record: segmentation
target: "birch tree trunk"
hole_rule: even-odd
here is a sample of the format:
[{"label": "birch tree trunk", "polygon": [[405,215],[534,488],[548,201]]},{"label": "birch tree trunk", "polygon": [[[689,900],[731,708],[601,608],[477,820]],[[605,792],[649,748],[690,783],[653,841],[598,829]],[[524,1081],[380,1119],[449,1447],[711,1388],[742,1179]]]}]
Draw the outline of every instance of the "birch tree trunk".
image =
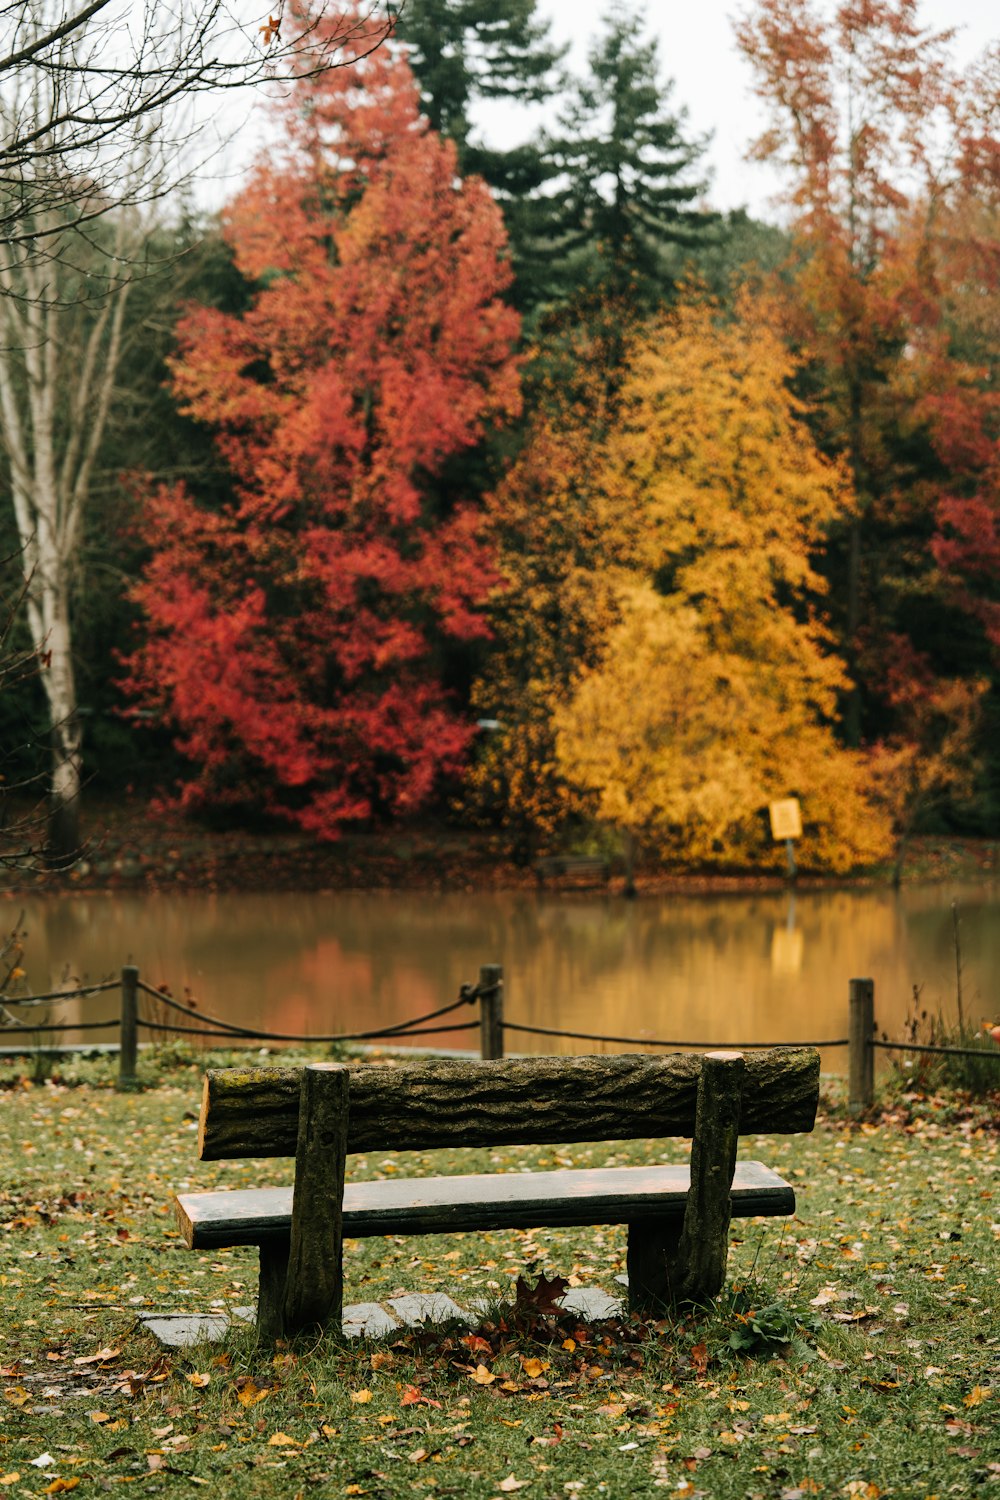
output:
[{"label": "birch tree trunk", "polygon": [[54,867],[69,865],[81,854],[80,817],[82,738],[73,657],[72,598],[82,579],[81,541],[94,466],[106,426],[121,352],[123,322],[130,282],[130,258],[139,234],[134,214],[122,212],[106,245],[99,248],[71,222],[60,224],[46,214],[36,225],[44,257],[32,245],[13,245],[0,271],[0,453],[6,462],[26,587],[26,615],[47,706],[51,746],[51,772],[46,856]]}]

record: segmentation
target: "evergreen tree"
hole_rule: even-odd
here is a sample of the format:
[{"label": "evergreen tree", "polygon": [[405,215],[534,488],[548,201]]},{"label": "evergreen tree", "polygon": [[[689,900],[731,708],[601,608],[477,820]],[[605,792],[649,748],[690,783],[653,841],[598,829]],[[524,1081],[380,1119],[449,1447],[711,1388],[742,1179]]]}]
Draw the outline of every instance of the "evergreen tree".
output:
[{"label": "evergreen tree", "polygon": [[450,137],[459,149],[459,166],[463,174],[480,174],[492,187],[518,194],[534,188],[540,180],[538,146],[522,146],[509,151],[492,150],[472,139],[471,107],[479,100],[506,100],[521,104],[541,102],[551,97],[559,82],[558,67],[566,49],[553,46],[549,40],[549,23],[537,20],[535,0],[407,0],[398,22],[397,35],[409,48],[409,60],[420,87],[422,108],[435,132]]},{"label": "evergreen tree", "polygon": [[616,3],[605,20],[603,32],[589,53],[589,76],[560,118],[558,135],[548,143],[565,185],[551,200],[550,229],[565,277],[597,283],[605,295],[656,304],[672,280],[668,249],[701,246],[713,231],[715,216],[696,206],[708,183],[695,169],[707,146],[707,138],[690,138],[686,132],[686,111],[667,109],[673,82],[660,83],[657,40],[643,41],[644,15]]},{"label": "evergreen tree", "polygon": [[420,89],[421,107],[434,129],[456,142],[462,175],[480,175],[489,185],[504,214],[515,278],[510,299],[525,312],[549,296],[547,269],[551,254],[545,233],[544,187],[554,176],[556,168],[537,136],[505,150],[487,146],[470,119],[476,102],[504,100],[514,104],[536,104],[551,98],[565,84],[560,64],[566,50],[550,43],[549,24],[536,18],[536,0],[407,0],[398,22],[397,35],[409,48],[409,59]]}]

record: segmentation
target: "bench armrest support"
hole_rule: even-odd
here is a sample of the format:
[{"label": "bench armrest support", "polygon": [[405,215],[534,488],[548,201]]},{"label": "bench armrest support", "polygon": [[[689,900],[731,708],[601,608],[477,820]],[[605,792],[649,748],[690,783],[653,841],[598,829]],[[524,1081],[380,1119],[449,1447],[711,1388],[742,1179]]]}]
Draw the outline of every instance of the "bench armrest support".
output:
[{"label": "bench armrest support", "polygon": [[283,1303],[283,1331],[289,1336],[311,1327],[340,1329],[343,1292],[343,1202],[348,1124],[350,1075],[347,1066],[332,1063],[307,1065],[302,1072],[295,1174],[288,1266]]},{"label": "bench armrest support", "polygon": [[721,1051],[704,1055],[698,1089],[696,1125],[691,1152],[691,1181],[672,1279],[672,1296],[678,1301],[705,1303],[717,1296],[725,1283],[731,1213],[731,1193],[739,1137],[745,1061],[741,1053]]}]

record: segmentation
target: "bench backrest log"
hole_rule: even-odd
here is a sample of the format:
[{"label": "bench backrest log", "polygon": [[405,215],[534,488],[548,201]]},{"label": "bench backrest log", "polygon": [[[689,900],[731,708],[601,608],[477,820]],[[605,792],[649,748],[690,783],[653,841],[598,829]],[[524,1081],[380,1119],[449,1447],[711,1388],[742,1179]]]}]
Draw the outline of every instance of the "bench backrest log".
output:
[{"label": "bench backrest log", "polygon": [[[675,1054],[663,1057],[625,1054],[606,1056],[517,1058],[500,1060],[428,1059],[397,1065],[358,1065],[350,1068],[346,1151],[429,1149],[446,1147],[562,1143],[694,1135],[701,1055]],[[206,1073],[199,1136],[202,1160],[296,1156],[302,1068],[290,1068],[233,1068]],[[739,1134],[808,1132],[813,1128],[818,1101],[819,1055],[813,1048],[776,1048],[746,1052]]]}]

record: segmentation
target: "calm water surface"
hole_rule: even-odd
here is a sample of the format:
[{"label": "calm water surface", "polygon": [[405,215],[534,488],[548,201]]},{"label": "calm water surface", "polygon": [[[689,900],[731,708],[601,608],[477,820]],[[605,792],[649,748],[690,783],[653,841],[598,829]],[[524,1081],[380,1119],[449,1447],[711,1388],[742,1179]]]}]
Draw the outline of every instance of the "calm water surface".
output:
[{"label": "calm water surface", "polygon": [[[848,982],[853,975],[874,977],[878,1027],[898,1036],[915,985],[921,987],[921,1005],[955,1019],[955,961],[951,901],[958,903],[966,1015],[971,1020],[1000,1016],[1000,881],[882,891],[641,898],[631,903],[601,895],[359,893],[267,896],[101,894],[7,903],[9,929],[23,906],[28,934],[24,964],[32,989],[40,993],[66,980],[87,981],[114,975],[124,962],[135,962],[148,984],[168,984],[176,997],[188,987],[203,1011],[263,1030],[310,1034],[350,1031],[403,1021],[452,1000],[485,962],[503,963],[508,1020],[577,1031],[712,1044],[834,1039],[846,1037]],[[511,1033],[508,1051],[589,1051],[595,1045]],[[65,1040],[74,1040],[70,1020],[115,1015],[118,995],[86,1002],[86,1016],[67,1005]],[[438,1038],[444,1048],[474,1045],[477,1037],[452,1031]],[[846,1048],[823,1053],[827,1071],[846,1071]]]}]

